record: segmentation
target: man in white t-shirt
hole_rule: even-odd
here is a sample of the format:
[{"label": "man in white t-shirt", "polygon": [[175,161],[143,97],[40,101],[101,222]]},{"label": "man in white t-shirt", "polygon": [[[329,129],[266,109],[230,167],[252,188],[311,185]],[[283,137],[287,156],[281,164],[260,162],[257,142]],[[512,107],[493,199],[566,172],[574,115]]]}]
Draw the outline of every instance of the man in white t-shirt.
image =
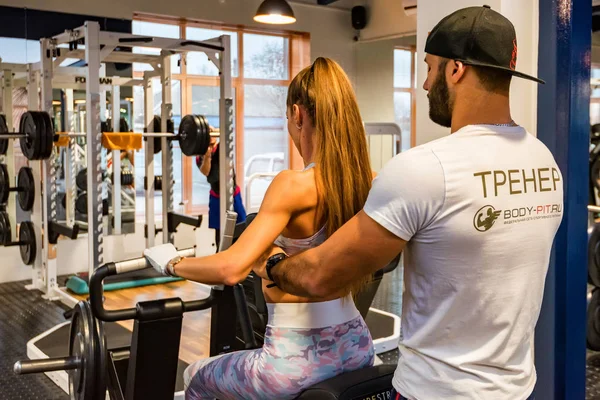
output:
[{"label": "man in white t-shirt", "polygon": [[298,295],[324,297],[335,293],[353,281],[381,268],[404,250],[404,291],[398,366],[393,381],[396,399],[424,400],[455,399],[502,399],[521,400],[532,398],[536,379],[533,352],[534,329],[539,315],[552,244],[563,214],[563,182],[560,170],[547,147],[512,120],[509,103],[509,89],[512,76],[542,81],[515,71],[517,50],[514,26],[500,14],[485,6],[462,9],[444,18],[430,33],[425,50],[429,73],[423,88],[428,91],[431,120],[451,129],[451,135],[400,154],[387,163],[375,180],[364,209],[320,246],[289,258],[278,254],[268,259],[265,268],[256,268],[258,274],[271,280],[284,291]]}]

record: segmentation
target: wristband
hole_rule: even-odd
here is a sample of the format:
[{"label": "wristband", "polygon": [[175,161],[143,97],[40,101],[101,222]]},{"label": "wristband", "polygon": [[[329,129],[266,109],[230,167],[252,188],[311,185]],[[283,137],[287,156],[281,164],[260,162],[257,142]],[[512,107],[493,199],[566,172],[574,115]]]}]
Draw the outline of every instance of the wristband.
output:
[{"label": "wristband", "polygon": [[175,272],[175,269],[174,271],[176,265],[183,260],[183,257],[182,257],[178,255],[172,259],[168,262],[165,269],[167,274],[168,275],[174,277],[178,277]]}]

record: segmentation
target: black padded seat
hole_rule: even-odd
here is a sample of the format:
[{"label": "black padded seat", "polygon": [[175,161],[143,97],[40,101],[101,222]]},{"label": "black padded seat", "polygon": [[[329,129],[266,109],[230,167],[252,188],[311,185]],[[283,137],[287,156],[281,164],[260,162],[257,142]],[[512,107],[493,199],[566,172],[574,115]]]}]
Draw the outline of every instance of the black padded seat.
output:
[{"label": "black padded seat", "polygon": [[354,371],[345,373],[317,384],[304,391],[295,400],[362,400],[367,399],[386,400],[391,398],[392,384],[392,380],[396,366],[388,364],[369,367]]}]

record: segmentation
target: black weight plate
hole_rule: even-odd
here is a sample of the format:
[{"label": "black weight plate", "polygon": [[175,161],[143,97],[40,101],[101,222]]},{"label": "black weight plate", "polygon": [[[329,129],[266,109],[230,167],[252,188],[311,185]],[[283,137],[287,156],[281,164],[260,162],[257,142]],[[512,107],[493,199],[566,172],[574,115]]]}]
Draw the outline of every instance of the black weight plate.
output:
[{"label": "black weight plate", "polygon": [[27,167],[23,167],[19,170],[17,184],[20,190],[18,193],[18,201],[20,206],[23,211],[31,211],[33,207],[35,195],[35,184],[33,174],[31,168]]},{"label": "black weight plate", "polygon": [[77,197],[75,203],[75,209],[80,213],[86,216],[88,211],[87,206],[87,193],[85,192],[81,192]]},{"label": "black weight plate", "polygon": [[[156,133],[161,132],[161,125],[162,121],[160,116],[156,115],[153,118],[153,132]],[[162,149],[161,142],[161,138],[159,137],[154,137],[154,154],[156,154],[160,153]]]},{"label": "black weight plate", "polygon": [[[7,126],[6,121],[5,115],[1,114],[0,115],[0,136],[3,134],[7,134],[9,131]],[[8,148],[9,141],[8,139],[4,139],[4,140],[0,139],[0,155],[6,155]]]},{"label": "black weight plate", "polygon": [[54,125],[51,116],[46,112],[40,112],[40,115],[44,121],[45,129],[46,127],[45,134],[46,132],[45,141],[41,143],[43,143],[41,153],[41,159],[47,159],[51,157],[53,148],[54,129]]},{"label": "black weight plate", "polygon": [[80,190],[85,191],[87,190],[87,168],[83,168],[77,173],[76,178],[76,185]]},{"label": "black weight plate", "polygon": [[40,149],[40,145],[39,140],[36,140],[36,132],[37,128],[35,118],[34,120],[33,112],[29,111],[23,114],[20,120],[20,124],[19,131],[25,135],[19,139],[20,143],[21,150],[23,154],[27,159],[32,160],[36,160],[39,155]]},{"label": "black weight plate", "polygon": [[32,265],[35,259],[36,255],[36,243],[34,227],[33,223],[29,221],[21,222],[19,229],[19,238],[20,246],[19,244],[21,259],[25,265]]},{"label": "black weight plate", "polygon": [[101,121],[101,132],[108,132],[112,131],[111,126],[110,126],[108,121]]},{"label": "black weight plate", "polygon": [[204,155],[208,149],[211,140],[210,135],[210,126],[205,116],[201,115],[197,115],[198,118],[202,127],[202,131],[201,136],[202,140],[197,142],[196,155]]},{"label": "black weight plate", "polygon": [[593,163],[591,168],[590,175],[590,180],[591,178],[593,184],[596,189],[600,190],[600,157],[597,157]]},{"label": "black weight plate", "polygon": [[36,122],[36,137],[38,138],[39,152],[36,160],[43,160],[46,153],[47,141],[47,136],[46,138],[47,132],[46,121],[44,117],[43,112],[35,111],[37,112],[33,112],[33,117]]},{"label": "black weight plate", "polygon": [[596,287],[600,287],[600,264],[598,264],[600,254],[598,254],[600,251],[600,224],[596,223],[593,227],[590,234],[588,236],[588,282]]},{"label": "black weight plate", "polygon": [[202,128],[199,120],[196,116],[192,115],[185,115],[182,120],[179,127],[179,137],[180,147],[183,153],[187,156],[194,156],[197,151],[197,145],[196,141],[200,139],[201,135]]},{"label": "black weight plate", "polygon": [[9,196],[10,184],[10,179],[8,171],[6,164],[0,164],[0,204],[6,204],[8,200]]},{"label": "black weight plate", "polygon": [[72,400],[96,399],[104,398],[105,393],[99,393],[102,388],[97,385],[96,378],[98,373],[97,368],[99,367],[98,352],[98,341],[94,318],[89,305],[86,301],[79,301],[74,308],[71,323],[69,342],[69,356],[78,358],[82,361],[79,368],[68,371],[69,379],[69,392]]},{"label": "black weight plate", "polygon": [[[105,398],[107,383],[107,339],[104,333],[104,322],[94,318],[94,323],[96,335],[95,334],[96,344],[96,367],[95,367],[97,376],[95,381],[98,388],[97,392],[98,394],[98,398]],[[90,313],[93,314],[90,309]]]},{"label": "black weight plate", "polygon": [[127,120],[123,117],[121,117],[120,120],[120,132],[129,132],[129,126]]},{"label": "black weight plate", "polygon": [[10,219],[8,213],[5,211],[0,211],[0,245],[3,246],[10,242],[11,242],[11,233]]},{"label": "black weight plate", "polygon": [[595,288],[592,294],[592,298],[587,308],[587,321],[586,336],[587,348],[594,351],[600,351],[600,320],[600,309],[599,311],[600,303],[600,290]]}]

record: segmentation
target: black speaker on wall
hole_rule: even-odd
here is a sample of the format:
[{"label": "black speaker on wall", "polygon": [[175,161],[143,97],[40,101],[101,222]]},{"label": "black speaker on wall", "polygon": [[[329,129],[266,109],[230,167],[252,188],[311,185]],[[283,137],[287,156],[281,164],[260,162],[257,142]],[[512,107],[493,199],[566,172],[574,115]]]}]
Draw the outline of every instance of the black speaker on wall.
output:
[{"label": "black speaker on wall", "polygon": [[357,30],[361,30],[365,28],[367,21],[366,12],[366,8],[362,6],[356,6],[352,8],[351,12],[352,24],[353,28]]}]

